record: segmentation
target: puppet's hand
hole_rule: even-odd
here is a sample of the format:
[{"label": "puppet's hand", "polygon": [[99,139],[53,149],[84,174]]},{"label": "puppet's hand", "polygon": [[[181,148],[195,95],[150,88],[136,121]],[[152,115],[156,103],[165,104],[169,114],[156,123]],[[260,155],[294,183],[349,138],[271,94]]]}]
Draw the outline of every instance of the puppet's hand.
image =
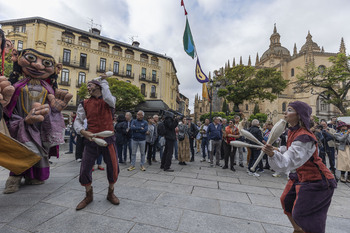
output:
[{"label": "puppet's hand", "polygon": [[33,124],[38,122],[42,122],[44,120],[44,116],[48,114],[50,112],[49,105],[47,104],[41,105],[40,103],[36,102],[34,103],[33,104],[32,109],[27,116],[26,115],[25,122],[28,124]]},{"label": "puppet's hand", "polygon": [[68,104],[71,99],[72,99],[73,95],[64,90],[56,89],[55,94],[56,95],[50,94],[49,93],[48,98],[50,106],[58,111],[62,111]]},{"label": "puppet's hand", "polygon": [[10,101],[15,90],[13,86],[11,84],[6,77],[2,76],[0,76],[0,103],[1,103],[3,107],[7,106]]}]

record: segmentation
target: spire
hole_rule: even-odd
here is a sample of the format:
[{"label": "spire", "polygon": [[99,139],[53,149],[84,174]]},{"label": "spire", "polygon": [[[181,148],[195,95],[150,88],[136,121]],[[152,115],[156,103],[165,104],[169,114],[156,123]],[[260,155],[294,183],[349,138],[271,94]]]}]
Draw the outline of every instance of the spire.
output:
[{"label": "spire", "polygon": [[321,52],[324,53],[324,47],[322,45]]},{"label": "spire", "polygon": [[243,65],[242,60],[242,56],[240,56],[240,65]]},{"label": "spire", "polygon": [[339,52],[340,53],[346,54],[346,51],[345,44],[342,36],[341,41]]},{"label": "spire", "polygon": [[251,58],[249,54],[248,65],[249,66],[251,66]]},{"label": "spire", "polygon": [[256,67],[259,62],[259,56],[257,52],[255,65]]},{"label": "spire", "polygon": [[233,58],[233,67],[236,66],[235,62],[235,58]]},{"label": "spire", "polygon": [[277,31],[276,24],[274,24],[274,28],[273,33],[270,37],[270,48],[273,47],[277,46],[281,46],[280,39],[280,35]]},{"label": "spire", "polygon": [[209,72],[209,80],[211,80],[211,72]]},{"label": "spire", "polygon": [[228,59],[227,66],[228,70],[230,67],[230,61]]},{"label": "spire", "polygon": [[294,43],[293,56],[297,55],[297,50],[296,43]]}]

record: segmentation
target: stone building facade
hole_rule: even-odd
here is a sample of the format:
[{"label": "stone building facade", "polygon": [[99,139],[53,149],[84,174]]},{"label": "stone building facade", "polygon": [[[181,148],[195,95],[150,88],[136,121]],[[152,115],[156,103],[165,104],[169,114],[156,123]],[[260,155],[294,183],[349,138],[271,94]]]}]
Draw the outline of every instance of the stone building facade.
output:
[{"label": "stone building facade", "polygon": [[[260,58],[257,53],[255,65],[256,69],[267,67],[273,67],[282,72],[282,76],[287,79],[292,83],[297,80],[297,75],[302,71],[298,68],[304,68],[308,63],[313,62],[315,66],[321,68],[331,66],[329,59],[331,56],[335,56],[339,53],[346,53],[344,41],[341,38],[340,48],[338,52],[325,52],[323,47],[320,47],[317,43],[313,41],[311,33],[308,32],[305,43],[298,52],[296,44],[294,44],[293,53],[292,55],[289,50],[281,45],[280,36],[277,30],[275,25],[270,40],[270,45]],[[290,84],[278,97],[274,102],[264,101],[259,102],[259,106],[260,112],[268,114],[268,120],[275,122],[284,117],[282,116],[289,102],[299,100],[308,103],[312,108],[313,115],[315,115],[321,119],[329,120],[333,116],[339,116],[340,112],[335,106],[325,103],[322,98],[312,93],[312,91],[304,93],[295,93],[293,89],[293,84]],[[195,100],[195,115],[200,115],[209,112],[209,102],[205,100],[202,100],[197,96]],[[245,116],[249,117],[253,112],[255,104],[251,102],[246,102],[242,105],[240,105],[240,110]],[[251,65],[251,60],[249,56],[248,65]],[[219,102],[215,103],[213,99],[213,105],[217,106]],[[230,104],[228,108],[232,109],[232,104]],[[239,63],[242,64],[242,57]],[[225,67],[229,67],[228,63]],[[232,65],[235,65],[234,60]],[[201,108],[203,112],[200,112]]]}]

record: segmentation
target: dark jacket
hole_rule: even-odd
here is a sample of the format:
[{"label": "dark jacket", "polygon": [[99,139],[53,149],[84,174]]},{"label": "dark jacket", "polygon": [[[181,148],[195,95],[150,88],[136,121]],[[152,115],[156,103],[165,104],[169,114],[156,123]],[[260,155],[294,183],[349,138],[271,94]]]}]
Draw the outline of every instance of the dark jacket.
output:
[{"label": "dark jacket", "polygon": [[132,138],[135,141],[142,141],[146,140],[146,133],[148,129],[148,124],[145,120],[141,120],[135,119],[131,122]]},{"label": "dark jacket", "polygon": [[208,139],[211,140],[222,140],[223,133],[222,131],[222,127],[219,123],[216,128],[215,125],[212,123],[210,123],[208,127],[207,134],[208,132]]},{"label": "dark jacket", "polygon": [[[248,131],[257,139],[261,142],[263,142],[264,138],[263,140],[263,134],[259,127],[257,126],[252,126]],[[257,144],[251,141],[249,141],[250,144],[257,145]]]},{"label": "dark jacket", "polygon": [[189,129],[188,134],[190,138],[195,138],[197,135],[199,131],[197,127],[194,123],[191,123],[191,125]]},{"label": "dark jacket", "polygon": [[166,117],[164,121],[164,125],[166,130],[165,139],[168,140],[176,140],[176,136],[175,129],[178,125],[178,120],[171,117]]},{"label": "dark jacket", "polygon": [[127,141],[127,133],[126,131],[127,127],[127,123],[124,115],[119,115],[117,119],[117,124],[115,126],[115,132],[116,140],[116,144],[120,145],[121,144],[125,144]]}]

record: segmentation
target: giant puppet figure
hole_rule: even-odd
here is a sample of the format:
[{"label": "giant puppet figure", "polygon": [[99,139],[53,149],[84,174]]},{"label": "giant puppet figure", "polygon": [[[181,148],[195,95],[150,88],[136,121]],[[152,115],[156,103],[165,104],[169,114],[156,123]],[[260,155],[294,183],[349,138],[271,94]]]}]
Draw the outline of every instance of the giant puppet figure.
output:
[{"label": "giant puppet figure", "polygon": [[57,89],[56,79],[63,65],[56,63],[54,58],[50,55],[42,53],[33,49],[27,49],[18,52],[18,56],[15,60],[16,71],[24,77],[19,81],[13,84],[15,91],[10,102],[5,110],[8,121],[7,126],[12,137],[24,144],[41,157],[40,161],[20,175],[15,175],[12,171],[6,183],[4,193],[12,193],[18,191],[23,176],[25,179],[25,184],[43,184],[45,180],[49,178],[49,156],[53,155],[58,156],[58,145],[64,143],[63,134],[65,126],[63,117],[61,111],[65,108],[72,97],[72,95],[65,91]]},{"label": "giant puppet figure", "polygon": [[4,75],[4,70],[5,54],[10,52],[9,51],[12,47],[12,43],[8,40],[5,39],[5,37],[4,33],[0,28],[0,49],[1,63],[0,84],[0,132],[3,133],[7,135],[9,134],[4,120],[3,119],[3,108],[6,107],[10,100],[14,92],[14,88],[11,85],[11,84]]}]

